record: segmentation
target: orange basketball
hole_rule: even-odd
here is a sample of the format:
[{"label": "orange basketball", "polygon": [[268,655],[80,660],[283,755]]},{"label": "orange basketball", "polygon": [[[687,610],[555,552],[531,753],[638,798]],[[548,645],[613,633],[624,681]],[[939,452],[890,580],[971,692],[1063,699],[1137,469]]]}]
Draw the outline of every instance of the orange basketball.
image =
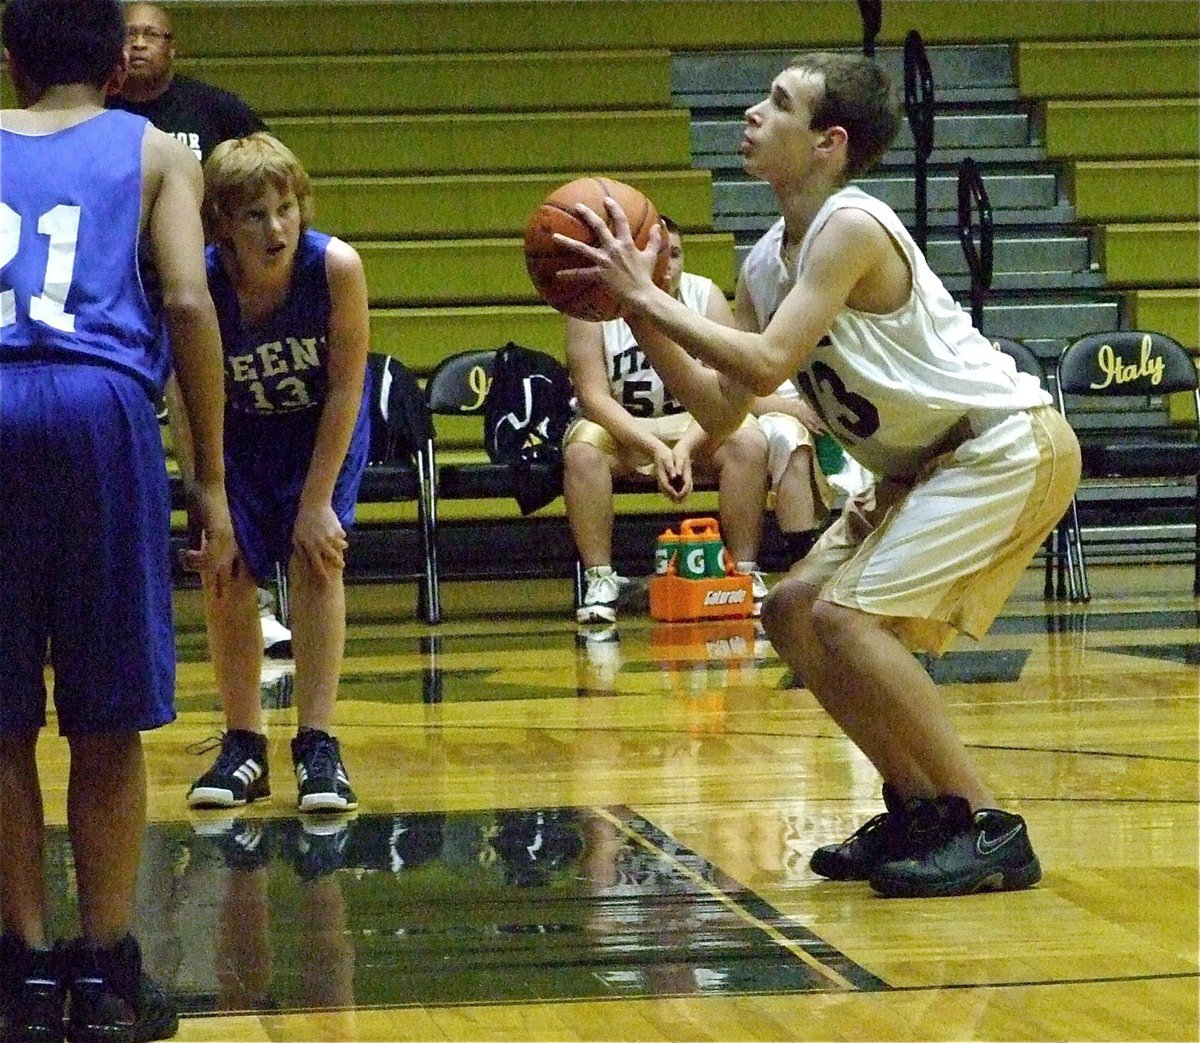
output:
[{"label": "orange basketball", "polygon": [[[571,316],[591,321],[603,321],[619,316],[619,306],[603,286],[595,282],[561,282],[555,278],[557,271],[588,266],[587,259],[560,246],[552,236],[556,232],[577,240],[590,243],[594,241],[590,227],[574,213],[573,206],[583,202],[613,227],[604,202],[605,195],[615,198],[625,212],[634,241],[639,248],[645,248],[651,230],[660,220],[654,204],[640,191],[622,182],[607,178],[586,177],[569,182],[548,195],[531,216],[526,226],[524,248],[527,271],[538,293],[547,304]],[[662,249],[654,271],[655,282],[662,286],[669,254]],[[664,227],[661,243],[667,243]]]}]

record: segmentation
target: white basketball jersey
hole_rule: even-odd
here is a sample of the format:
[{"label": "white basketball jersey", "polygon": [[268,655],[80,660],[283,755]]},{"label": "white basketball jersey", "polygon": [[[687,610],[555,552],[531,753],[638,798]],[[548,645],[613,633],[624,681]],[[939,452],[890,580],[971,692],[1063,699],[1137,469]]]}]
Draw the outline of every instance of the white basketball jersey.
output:
[{"label": "white basketball jersey", "polygon": [[840,443],[862,464],[877,474],[910,478],[963,418],[969,421],[973,432],[981,433],[1013,412],[1051,403],[1050,397],[1034,377],[1017,372],[1015,364],[974,328],[968,316],[950,295],[892,209],[855,186],[833,194],[818,211],[801,244],[793,271],[784,261],[781,250],[785,226],[782,218],[754,245],[742,268],[742,279],[757,314],[760,328],[765,328],[803,268],[812,241],[836,209],[854,208],[866,211],[883,226],[905,257],[913,280],[909,298],[894,312],[880,315],[843,307],[795,380],[802,393],[821,414]]},{"label": "white basketball jersey", "polygon": [[[612,394],[632,416],[643,418],[664,416],[685,412],[684,408],[665,388],[661,379],[649,363],[625,320],[615,319],[602,324],[606,360]],[[684,272],[681,281],[680,298],[687,307],[703,316],[706,312],[714,284],[708,278]]]}]

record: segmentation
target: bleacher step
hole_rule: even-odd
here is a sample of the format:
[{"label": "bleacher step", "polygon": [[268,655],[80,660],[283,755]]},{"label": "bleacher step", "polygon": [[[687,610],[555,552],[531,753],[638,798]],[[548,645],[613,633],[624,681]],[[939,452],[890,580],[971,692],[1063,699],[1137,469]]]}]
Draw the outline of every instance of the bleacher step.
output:
[{"label": "bleacher step", "polygon": [[310,175],[381,175],[385,176],[451,174],[469,170],[484,173],[577,170],[583,160],[597,169],[628,169],[634,160],[639,169],[687,169],[690,165],[687,113],[668,109],[519,113],[460,113],[431,115],[347,117],[335,120],[313,117],[297,117],[272,121],[272,129],[304,160]]},{"label": "bleacher step", "polygon": [[[324,177],[312,179],[321,228],[333,234],[364,239],[459,239],[498,236],[521,236],[531,213],[545,196],[568,180],[597,172],[577,170],[530,173],[480,173],[416,177]],[[664,213],[668,213],[685,229],[707,229],[712,221],[711,178],[707,171],[692,169],[644,171],[618,169],[601,172],[635,186],[647,194]]]},{"label": "bleacher step", "polygon": [[[711,106],[744,107],[754,104],[765,96],[773,79],[791,60],[796,51],[772,50],[749,51],[685,52],[674,54],[671,65],[671,94],[676,103],[695,110]],[[957,91],[985,92],[995,91],[1007,96],[1014,95],[1011,51],[1006,43],[975,46],[935,46],[925,48],[938,96]],[[897,87],[903,85],[904,48],[889,46],[876,48],[875,59]],[[847,48],[829,48],[834,51],[852,52]]]},{"label": "bleacher step", "polygon": [[548,109],[631,109],[666,106],[670,101],[670,55],[666,49],[468,54],[321,55],[188,59],[178,62],[180,71],[228,89],[246,99],[265,117],[310,115],[327,117],[370,114],[544,111]]},{"label": "bleacher step", "polygon": [[1119,300],[1076,299],[1056,297],[1033,300],[1022,294],[1014,300],[995,295],[988,299],[985,314],[985,330],[988,335],[1008,337],[1021,340],[1037,338],[1075,339],[1088,333],[1119,328],[1121,311]]}]

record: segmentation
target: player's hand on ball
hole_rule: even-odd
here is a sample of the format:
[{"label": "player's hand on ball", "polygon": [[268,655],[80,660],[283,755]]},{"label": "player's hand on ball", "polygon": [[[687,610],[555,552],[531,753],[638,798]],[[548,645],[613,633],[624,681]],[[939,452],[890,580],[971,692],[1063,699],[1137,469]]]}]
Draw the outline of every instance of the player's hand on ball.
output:
[{"label": "player's hand on ball", "polygon": [[661,225],[657,221],[649,230],[644,248],[639,249],[632,236],[626,214],[617,200],[609,196],[604,201],[612,227],[585,203],[576,204],[574,211],[592,231],[594,241],[590,244],[556,233],[554,237],[559,244],[581,256],[580,268],[559,270],[558,278],[563,283],[595,281],[604,285],[613,298],[626,306],[637,293],[652,290],[662,242]]},{"label": "player's hand on ball", "polygon": [[[621,222],[619,235],[638,248],[647,247],[661,220],[654,204],[638,189],[610,178],[586,177],[569,182],[547,195],[527,221],[523,246],[528,274],[541,299],[559,311],[585,321],[605,321],[621,316],[624,304],[597,275],[595,265],[605,260],[604,246],[610,247],[618,233],[616,222],[618,214]],[[666,285],[670,255],[654,246],[652,273],[659,285]],[[594,252],[576,250],[580,244],[601,248]],[[659,231],[654,243],[661,244],[665,237]],[[606,233],[603,242],[597,237],[598,228]]]}]

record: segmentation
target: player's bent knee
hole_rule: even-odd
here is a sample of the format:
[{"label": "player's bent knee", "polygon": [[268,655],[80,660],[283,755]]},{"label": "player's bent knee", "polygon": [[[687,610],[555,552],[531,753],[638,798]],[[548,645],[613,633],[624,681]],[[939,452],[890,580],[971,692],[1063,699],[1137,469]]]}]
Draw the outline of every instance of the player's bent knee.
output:
[{"label": "player's bent knee", "polygon": [[827,601],[816,600],[812,605],[811,616],[813,630],[817,637],[830,653],[837,654],[839,649],[858,646],[865,640],[869,640],[872,633],[878,633],[881,629],[881,617],[874,617],[860,611]]},{"label": "player's bent knee", "polygon": [[761,621],[770,640],[777,645],[784,640],[795,640],[797,634],[808,629],[812,611],[818,592],[812,585],[797,579],[785,578],[777,583],[768,593],[763,602]]},{"label": "player's bent knee", "polygon": [[576,476],[584,477],[615,468],[615,461],[596,446],[589,443],[580,442],[567,445],[563,450],[564,481]]},{"label": "player's bent knee", "polygon": [[311,561],[307,554],[294,551],[289,562],[288,573],[290,582],[294,584],[302,584],[309,587],[324,585],[341,576],[342,570],[335,567],[330,562],[324,566]]},{"label": "player's bent knee", "polygon": [[758,461],[766,459],[768,447],[766,438],[760,429],[744,426],[735,431],[727,440],[723,448],[727,450],[726,456],[729,463],[728,458],[735,458],[741,463]]},{"label": "player's bent knee", "polygon": [[587,442],[572,442],[565,446],[563,452],[564,466],[568,467],[575,466],[584,466],[594,464],[601,459],[603,455],[597,447]]}]

